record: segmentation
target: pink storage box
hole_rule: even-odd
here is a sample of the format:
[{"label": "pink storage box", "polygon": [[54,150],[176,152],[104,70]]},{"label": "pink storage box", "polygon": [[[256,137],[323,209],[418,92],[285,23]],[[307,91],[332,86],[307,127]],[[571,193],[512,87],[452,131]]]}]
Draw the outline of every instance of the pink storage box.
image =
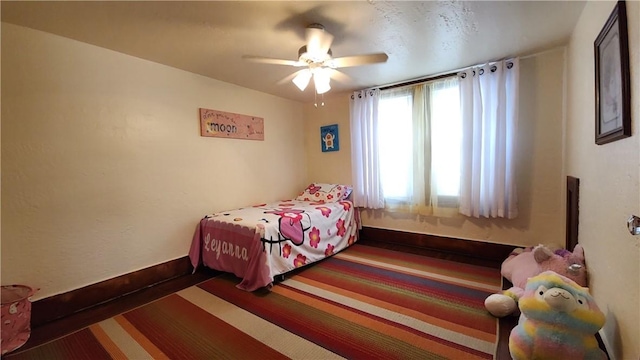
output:
[{"label": "pink storage box", "polygon": [[29,297],[35,293],[33,288],[23,285],[1,286],[1,325],[0,342],[1,354],[3,355],[18,348],[24,344],[30,336],[30,326],[31,304]]}]

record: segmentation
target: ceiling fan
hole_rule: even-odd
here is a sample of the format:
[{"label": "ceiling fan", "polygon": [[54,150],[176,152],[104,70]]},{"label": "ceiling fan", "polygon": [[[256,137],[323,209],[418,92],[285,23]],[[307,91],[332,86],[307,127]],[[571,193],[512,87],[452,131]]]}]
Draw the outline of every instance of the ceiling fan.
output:
[{"label": "ceiling fan", "polygon": [[315,23],[308,26],[305,30],[306,45],[302,46],[298,52],[298,60],[277,59],[257,56],[245,55],[243,59],[253,62],[280,65],[285,65],[297,67],[307,67],[292,74],[294,84],[303,92],[313,76],[315,88],[317,94],[323,94],[331,89],[330,84],[331,76],[337,68],[356,66],[386,62],[388,58],[387,54],[383,53],[379,53],[333,58],[330,47],[333,40],[334,36],[325,30],[324,26],[320,24]]}]

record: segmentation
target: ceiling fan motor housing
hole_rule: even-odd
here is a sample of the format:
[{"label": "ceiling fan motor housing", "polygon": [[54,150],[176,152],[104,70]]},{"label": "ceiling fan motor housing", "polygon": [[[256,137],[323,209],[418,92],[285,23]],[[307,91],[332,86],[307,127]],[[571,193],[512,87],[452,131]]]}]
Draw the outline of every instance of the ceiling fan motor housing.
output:
[{"label": "ceiling fan motor housing", "polygon": [[299,48],[298,55],[299,61],[310,65],[314,63],[322,63],[327,60],[331,59],[332,55],[331,49],[328,49],[326,53],[318,54],[312,54],[307,51],[307,47],[306,45]]},{"label": "ceiling fan motor housing", "polygon": [[325,29],[325,28],[322,24],[316,23],[312,23],[307,26],[307,28],[312,29],[319,29],[324,31]]}]

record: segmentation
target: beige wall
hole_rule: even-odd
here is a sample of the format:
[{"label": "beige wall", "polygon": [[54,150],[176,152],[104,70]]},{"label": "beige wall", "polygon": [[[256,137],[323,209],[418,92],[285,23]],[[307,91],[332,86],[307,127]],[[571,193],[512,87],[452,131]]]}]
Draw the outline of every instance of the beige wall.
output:
[{"label": "beige wall", "polygon": [[[363,211],[362,216],[364,226],[377,227],[522,246],[544,243],[564,244],[564,182],[562,177],[563,101],[563,75],[565,48],[556,48],[536,56],[521,60],[521,94],[518,151],[518,192],[520,215],[516,220],[492,219],[474,219],[461,216],[447,218],[433,217],[410,217],[379,211]],[[326,101],[325,108],[315,108],[313,104],[305,105],[306,125],[307,157],[309,165],[309,180],[320,178],[328,182],[350,182],[350,148],[344,140],[348,133],[349,119],[349,94],[339,94]],[[330,154],[320,152],[319,126],[338,122],[340,127],[341,151]]]},{"label": "beige wall", "polygon": [[590,275],[590,288],[599,306],[608,316],[604,331],[617,359],[639,359],[640,354],[640,236],[632,237],[626,229],[626,220],[632,213],[640,216],[640,1],[626,1],[630,50],[632,109],[632,137],[599,146],[594,143],[595,104],[594,57],[594,41],[607,20],[614,6],[615,2],[588,2],[572,35],[568,53],[568,87],[566,169],[568,174],[580,178],[580,212],[579,241],[584,246]]},{"label": "beige wall", "polygon": [[[330,93],[324,100],[325,105],[316,107],[313,103],[304,104],[305,130],[305,144],[307,160],[307,182],[318,182],[331,183],[352,184],[351,177],[350,129],[349,94]],[[320,126],[337,124],[339,131],[340,150],[331,152],[321,152]]]},{"label": "beige wall", "polygon": [[[54,295],[186,255],[198,219],[214,211],[293,196],[305,186],[306,179],[303,132],[303,105],[298,103],[221,82],[112,51],[34,30],[2,23],[2,284],[23,283],[42,289],[33,299]],[[259,116],[265,118],[265,142],[199,137],[198,107]]]}]

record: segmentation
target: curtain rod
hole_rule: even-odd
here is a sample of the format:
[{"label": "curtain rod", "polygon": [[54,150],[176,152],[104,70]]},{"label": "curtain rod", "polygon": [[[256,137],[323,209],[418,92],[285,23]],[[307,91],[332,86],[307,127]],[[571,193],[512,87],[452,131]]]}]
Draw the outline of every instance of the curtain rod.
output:
[{"label": "curtain rod", "polygon": [[449,73],[438,75],[427,77],[420,78],[394,84],[387,85],[379,88],[381,90],[386,90],[394,88],[398,88],[421,83],[429,81],[437,80],[452,77],[457,76],[458,72]]},{"label": "curtain rod", "polygon": [[[433,75],[406,81],[394,84],[386,85],[378,88],[381,90],[385,90],[413,85],[431,81],[458,76],[461,73],[475,66],[468,66],[466,67],[460,68],[447,73],[437,75]],[[488,62],[488,64],[491,64],[501,60]],[[494,70],[492,68],[492,73]]]},{"label": "curtain rod", "polygon": [[[377,88],[381,90],[385,90],[407,86],[408,86],[425,82],[442,79],[457,76],[459,72],[464,71],[474,66],[472,65],[453,70],[447,73],[427,76],[410,80],[404,81],[398,83],[394,83],[382,86],[372,87],[364,90],[368,90]],[[526,59],[544,54],[553,51],[555,51],[565,46],[556,46],[556,47],[534,53],[526,54],[519,57],[519,59]],[[493,63],[500,60],[486,62],[489,63]],[[508,57],[507,59],[513,57]]]}]

